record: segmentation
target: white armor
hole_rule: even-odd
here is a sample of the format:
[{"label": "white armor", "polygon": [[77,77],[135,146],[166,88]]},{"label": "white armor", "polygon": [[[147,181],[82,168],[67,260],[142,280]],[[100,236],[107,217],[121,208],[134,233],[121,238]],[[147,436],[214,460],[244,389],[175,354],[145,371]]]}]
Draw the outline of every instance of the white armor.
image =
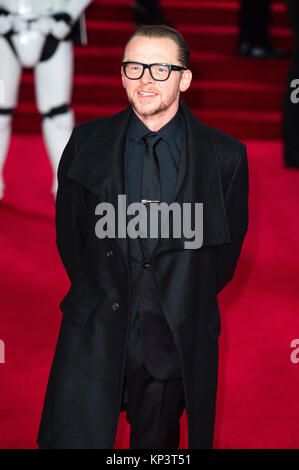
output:
[{"label": "white armor", "polygon": [[27,19],[38,18],[42,16],[46,16],[50,15],[67,10],[67,5],[71,2],[68,0],[0,0],[0,6],[7,11],[13,14],[17,14]]},{"label": "white armor", "polygon": [[[65,107],[56,114],[52,111],[70,103],[72,91],[73,73],[73,44],[71,40],[64,40],[72,30],[72,26],[82,15],[91,0],[0,0],[0,9],[5,10],[5,15],[0,15],[0,79],[5,83],[5,90],[4,103],[0,103],[0,200],[4,192],[4,185],[2,173],[10,137],[12,120],[10,110],[16,107],[18,91],[21,75],[22,67],[30,67],[34,68],[37,107],[42,115],[46,115],[43,120],[42,127],[46,145],[52,165],[54,176],[52,192],[55,197],[57,188],[57,170],[62,151],[70,136],[74,123],[73,111]],[[50,34],[59,41],[57,48],[51,57],[46,60],[40,61],[42,52],[47,39]],[[71,23],[61,19],[57,20],[51,16],[57,14],[66,14],[71,18]],[[3,36],[9,33],[10,42]]]}]

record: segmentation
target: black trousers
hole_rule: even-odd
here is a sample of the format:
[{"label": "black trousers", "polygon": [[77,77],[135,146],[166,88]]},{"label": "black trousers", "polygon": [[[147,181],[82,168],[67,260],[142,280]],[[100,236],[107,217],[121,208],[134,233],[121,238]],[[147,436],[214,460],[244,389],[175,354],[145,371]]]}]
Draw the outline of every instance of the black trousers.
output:
[{"label": "black trousers", "polygon": [[145,365],[144,356],[144,352],[141,329],[137,327],[131,330],[128,343],[126,369],[126,378],[125,378],[127,393],[127,419],[131,426],[130,437],[130,449],[177,449],[179,445],[180,433],[180,418],[183,412],[185,405],[183,386],[182,379],[159,380],[152,376]]},{"label": "black trousers", "polygon": [[[287,5],[292,29],[294,37],[294,55],[287,78],[284,97],[283,114],[283,128],[284,154],[285,164],[290,167],[299,168],[299,139],[298,135],[299,125],[299,103],[293,102],[291,100],[291,94],[294,89],[291,85],[292,81],[299,78],[299,4],[298,0],[287,0]],[[299,88],[297,84],[295,88]],[[296,96],[298,99],[298,92]]]},{"label": "black trousers", "polygon": [[240,19],[240,41],[248,41],[251,46],[261,46],[266,47],[269,43],[269,30],[270,8],[270,0],[241,0]]},{"label": "black trousers", "polygon": [[150,256],[158,240],[150,240],[130,239],[130,248],[132,283],[132,300],[130,322],[130,332],[127,348],[123,406],[127,411],[127,419],[131,426],[130,439],[130,449],[178,449],[180,433],[180,418],[185,407],[184,393],[179,355],[170,329],[162,311],[158,290],[151,264]]}]

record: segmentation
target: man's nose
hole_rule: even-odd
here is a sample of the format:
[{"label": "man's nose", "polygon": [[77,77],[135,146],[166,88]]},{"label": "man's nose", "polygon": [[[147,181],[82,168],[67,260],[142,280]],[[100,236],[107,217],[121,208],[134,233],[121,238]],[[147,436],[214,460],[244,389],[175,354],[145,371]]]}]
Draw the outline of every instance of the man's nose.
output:
[{"label": "man's nose", "polygon": [[150,74],[150,70],[147,68],[145,68],[143,75],[141,78],[141,81],[144,83],[148,83],[153,81],[153,80]]}]

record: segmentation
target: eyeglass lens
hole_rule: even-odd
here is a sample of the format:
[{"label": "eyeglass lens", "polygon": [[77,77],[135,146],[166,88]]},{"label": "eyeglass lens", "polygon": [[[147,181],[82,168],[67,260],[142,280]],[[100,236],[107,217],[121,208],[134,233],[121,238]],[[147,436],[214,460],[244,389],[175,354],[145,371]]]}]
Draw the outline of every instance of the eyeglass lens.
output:
[{"label": "eyeglass lens", "polygon": [[[169,70],[168,66],[156,64],[150,66],[151,68],[151,73],[154,79],[159,80],[163,80],[167,78],[169,74]],[[126,73],[128,77],[128,78],[137,79],[141,77],[143,71],[143,67],[141,64],[135,63],[130,63],[126,65]]]}]

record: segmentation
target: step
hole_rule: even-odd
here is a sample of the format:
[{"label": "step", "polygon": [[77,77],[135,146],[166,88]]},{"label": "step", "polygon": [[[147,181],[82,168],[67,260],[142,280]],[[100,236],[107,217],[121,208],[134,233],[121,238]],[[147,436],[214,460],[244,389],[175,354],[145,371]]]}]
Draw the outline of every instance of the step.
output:
[{"label": "step", "polygon": [[[199,2],[180,0],[166,0],[163,2],[164,13],[167,18],[175,25],[179,19],[180,23],[204,25],[210,24],[213,25],[220,25],[224,24],[237,26],[239,22],[240,3],[236,1],[215,0],[197,1]],[[87,19],[93,20],[120,21],[133,22],[134,16],[131,6],[131,2],[126,2],[119,0],[104,0],[99,2],[93,2],[87,10],[86,15]],[[289,26],[289,19],[287,13],[285,4],[281,3],[272,5],[271,11],[270,22],[272,26],[284,27]]]},{"label": "step", "polygon": [[[253,139],[260,140],[281,140],[281,114],[277,112],[236,111],[220,110],[215,109],[211,110],[192,108],[192,110],[197,117],[207,124],[220,129],[229,134],[241,140],[249,140]],[[23,103],[18,106],[15,116],[13,130],[16,134],[18,132],[27,133],[40,133],[40,118],[33,104]],[[88,121],[102,116],[111,115],[124,109],[124,106],[86,106],[78,105],[74,107],[76,115],[76,122],[79,123]]]},{"label": "step", "polygon": [[[160,5],[164,8],[169,5],[175,5],[183,3],[190,4],[190,6],[195,8],[200,5],[207,3],[213,5],[217,4],[220,0],[164,0],[160,0]],[[92,0],[92,2],[88,9],[92,8],[94,5],[99,6],[107,5],[112,4],[110,5],[118,6],[131,7],[133,0]],[[285,6],[285,0],[272,0],[270,7],[272,8],[277,5]],[[233,3],[239,6],[239,0],[222,0],[222,3]]]},{"label": "step", "polygon": [[[223,54],[212,52],[197,52],[192,51],[190,67],[193,73],[194,78],[201,78],[205,80],[216,80],[220,77],[224,80],[231,80],[233,70],[233,79],[239,81],[253,81],[261,83],[278,84],[283,85],[290,65],[290,60],[279,60],[279,68],[277,60],[273,59],[248,59],[237,55]],[[122,52],[122,47],[89,47],[76,47],[75,52],[76,57],[75,62],[75,68],[76,74],[107,76],[114,75],[119,77]]]},{"label": "step", "polygon": [[[187,0],[194,5],[196,5],[204,2],[208,2],[212,4],[214,4],[216,0]],[[285,5],[285,0],[272,0],[271,2],[271,6],[276,5]],[[181,0],[162,0],[160,2],[163,7],[168,1],[170,1],[172,3],[176,3]],[[120,3],[127,4],[129,5],[131,2],[131,0],[120,0]],[[101,4],[102,0],[92,0],[96,3]],[[229,1],[233,1],[238,4],[239,2],[239,0],[227,0]],[[108,1],[110,0],[106,0]],[[111,0],[113,1],[115,0]]]},{"label": "step", "polygon": [[[214,109],[235,109],[281,111],[282,105],[284,87],[280,86],[263,83],[213,80],[215,81],[194,79],[189,90],[183,95],[194,107]],[[75,77],[74,84],[73,103],[85,105],[97,103],[103,105],[126,105],[127,101],[125,90],[123,89],[120,77],[107,77],[85,76],[80,75]],[[34,102],[35,99],[32,75],[25,75],[22,80],[22,84],[20,92],[20,102]]]},{"label": "step", "polygon": [[[183,35],[188,43],[192,51],[211,51],[221,53],[234,54],[237,48],[238,36],[238,28],[235,26],[220,26],[194,25],[178,24],[177,28]],[[117,46],[122,47],[126,42],[135,29],[131,23],[125,22],[111,22],[87,20],[89,46]],[[271,28],[273,41],[277,46],[290,51],[293,46],[292,34],[289,28],[276,28]]]}]

